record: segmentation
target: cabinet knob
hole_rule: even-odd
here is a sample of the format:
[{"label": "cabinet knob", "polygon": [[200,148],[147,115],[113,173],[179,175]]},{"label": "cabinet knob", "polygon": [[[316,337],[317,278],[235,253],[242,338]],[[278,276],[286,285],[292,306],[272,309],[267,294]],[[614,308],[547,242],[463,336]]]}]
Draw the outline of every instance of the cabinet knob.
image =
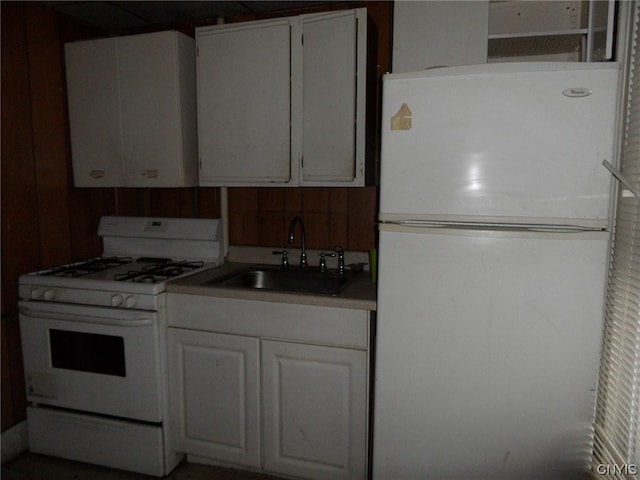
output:
[{"label": "cabinet knob", "polygon": [[146,169],[148,170],[143,170],[141,174],[143,177],[147,179],[158,178],[159,174],[157,169]]},{"label": "cabinet knob", "polygon": [[90,177],[96,179],[100,179],[104,177],[105,175],[105,171],[103,170],[91,170],[89,174]]}]

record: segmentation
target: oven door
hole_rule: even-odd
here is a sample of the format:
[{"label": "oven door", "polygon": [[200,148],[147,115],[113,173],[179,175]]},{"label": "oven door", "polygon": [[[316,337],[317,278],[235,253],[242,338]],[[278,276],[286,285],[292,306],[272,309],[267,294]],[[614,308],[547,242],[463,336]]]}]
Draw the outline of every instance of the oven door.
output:
[{"label": "oven door", "polygon": [[30,402],[82,411],[151,422],[161,422],[162,416],[158,312],[153,312],[28,301],[20,303],[20,322],[26,381],[27,397]]}]

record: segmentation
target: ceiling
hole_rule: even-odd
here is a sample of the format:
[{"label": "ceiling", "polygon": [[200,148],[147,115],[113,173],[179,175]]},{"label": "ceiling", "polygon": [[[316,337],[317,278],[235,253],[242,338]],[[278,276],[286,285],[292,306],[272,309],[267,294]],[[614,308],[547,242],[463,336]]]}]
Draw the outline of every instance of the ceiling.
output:
[{"label": "ceiling", "polygon": [[178,23],[205,22],[209,20],[213,21],[219,17],[230,17],[251,14],[261,14],[269,12],[301,8],[333,3],[338,3],[333,1],[312,0],[302,1],[288,0],[280,1],[230,1],[49,1],[43,2],[57,11],[70,16],[88,25],[99,29],[106,33],[115,33],[129,29],[149,27],[159,27],[168,26]]}]

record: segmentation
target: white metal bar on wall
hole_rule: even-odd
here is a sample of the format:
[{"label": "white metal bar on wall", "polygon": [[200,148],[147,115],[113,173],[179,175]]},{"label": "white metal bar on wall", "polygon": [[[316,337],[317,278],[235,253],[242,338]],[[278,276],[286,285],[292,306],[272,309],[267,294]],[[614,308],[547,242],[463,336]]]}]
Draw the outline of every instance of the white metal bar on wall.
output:
[{"label": "white metal bar on wall", "polygon": [[[606,319],[596,415],[595,438],[591,476],[595,478],[620,479],[638,479],[640,474],[640,200],[621,187],[618,200],[607,296]],[[626,80],[625,85],[626,93],[625,118],[620,170],[637,190],[640,184],[640,0],[631,2],[619,2],[627,22],[620,22],[620,26],[626,33],[622,38],[625,43],[623,59]]]}]

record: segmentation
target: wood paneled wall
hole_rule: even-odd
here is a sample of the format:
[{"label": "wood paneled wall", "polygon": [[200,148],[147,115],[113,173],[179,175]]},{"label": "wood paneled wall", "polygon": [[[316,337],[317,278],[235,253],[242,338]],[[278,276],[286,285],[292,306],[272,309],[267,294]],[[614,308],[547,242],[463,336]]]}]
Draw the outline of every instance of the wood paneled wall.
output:
[{"label": "wood paneled wall", "polygon": [[[214,218],[220,216],[220,190],[215,188],[165,189],[82,189],[73,187],[65,90],[63,42],[100,35],[36,2],[2,2],[1,6],[2,116],[1,149],[2,283],[1,296],[2,432],[24,419],[26,415],[23,372],[17,309],[18,295],[17,284],[19,275],[55,264],[75,261],[101,254],[102,244],[96,233],[99,220],[102,215],[135,215]],[[377,187],[355,189],[303,188],[232,188],[228,189],[231,244],[281,247],[285,243],[289,220],[300,213],[305,219],[309,248],[330,248],[337,243],[350,250],[368,250],[376,245],[375,220],[377,209]],[[353,2],[335,5],[331,8],[352,8],[366,6],[378,30],[378,78],[390,68],[392,2]],[[174,26],[192,35],[196,24]],[[305,10],[270,15],[293,15],[309,11]],[[253,19],[239,18],[233,21]]]},{"label": "wood paneled wall", "polygon": [[237,188],[229,189],[229,205],[234,214],[229,220],[229,236],[233,245],[262,245],[278,247],[286,247],[290,222],[298,214],[304,219],[308,248],[332,250],[335,245],[341,245],[344,249],[366,251],[375,246],[376,188],[359,189],[335,188]]},{"label": "wood paneled wall", "polygon": [[71,254],[69,227],[69,191],[65,139],[64,102],[56,15],[35,4],[3,3],[1,4],[2,28],[2,371],[2,430],[25,417],[24,383],[23,379],[17,311],[17,279],[20,274],[38,268],[43,261],[52,262],[69,261]]}]

